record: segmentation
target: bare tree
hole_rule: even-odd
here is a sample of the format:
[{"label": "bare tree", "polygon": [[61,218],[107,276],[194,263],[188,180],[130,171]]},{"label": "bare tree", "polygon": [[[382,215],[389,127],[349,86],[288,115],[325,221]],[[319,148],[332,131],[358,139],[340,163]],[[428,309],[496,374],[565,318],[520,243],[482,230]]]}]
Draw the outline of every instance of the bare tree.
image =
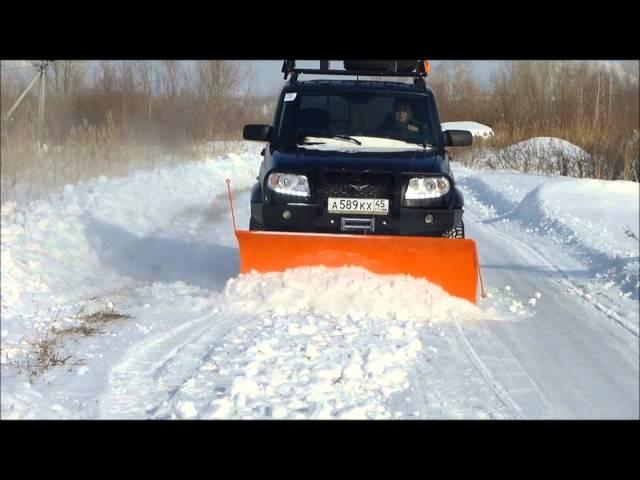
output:
[{"label": "bare tree", "polygon": [[96,73],[94,82],[97,88],[104,96],[109,97],[116,91],[117,77],[116,67],[112,61],[101,61],[98,69]]},{"label": "bare tree", "polygon": [[241,81],[241,70],[237,62],[215,60],[198,62],[196,70],[196,87],[197,95],[203,102],[203,112],[207,120],[208,127],[207,136],[212,137],[224,130],[227,125],[225,112],[230,104],[228,98],[238,93]]},{"label": "bare tree", "polygon": [[120,123],[124,128],[127,124],[127,108],[135,108],[135,93],[136,89],[133,65],[131,61],[123,61],[118,63],[116,67],[117,75],[117,91],[120,98],[120,103],[119,107],[120,113]]},{"label": "bare tree", "polygon": [[202,61],[197,63],[197,82],[198,94],[206,101],[207,105],[213,105],[223,97],[237,93],[241,78],[239,65],[235,62],[214,60],[216,61]]},{"label": "bare tree", "polygon": [[597,72],[597,87],[595,97],[595,102],[593,120],[593,129],[598,125],[599,114],[600,110],[601,84],[601,76],[602,78],[601,72]]},{"label": "bare tree", "polygon": [[48,84],[51,91],[50,92],[55,97],[66,99],[73,93],[78,92],[84,85],[86,73],[86,61],[64,60],[58,60],[51,63],[50,68],[50,80]]},{"label": "bare tree", "polygon": [[146,117],[149,122],[151,120],[153,89],[153,78],[154,74],[153,69],[153,65],[151,61],[136,61],[134,67],[139,89],[142,92],[146,99]]},{"label": "bare tree", "polygon": [[162,70],[162,77],[161,75],[164,96],[168,98],[173,99],[177,96],[179,92],[182,68],[179,62],[174,60],[164,60],[160,62]]}]

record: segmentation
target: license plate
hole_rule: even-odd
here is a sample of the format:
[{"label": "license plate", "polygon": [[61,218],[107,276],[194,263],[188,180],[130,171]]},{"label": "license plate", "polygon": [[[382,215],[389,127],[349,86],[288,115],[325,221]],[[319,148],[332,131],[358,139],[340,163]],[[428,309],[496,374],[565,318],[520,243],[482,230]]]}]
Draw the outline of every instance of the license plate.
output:
[{"label": "license plate", "polygon": [[385,199],[360,199],[346,198],[328,197],[328,209],[329,213],[354,213],[361,214],[384,215],[388,213],[389,205],[389,200]]}]

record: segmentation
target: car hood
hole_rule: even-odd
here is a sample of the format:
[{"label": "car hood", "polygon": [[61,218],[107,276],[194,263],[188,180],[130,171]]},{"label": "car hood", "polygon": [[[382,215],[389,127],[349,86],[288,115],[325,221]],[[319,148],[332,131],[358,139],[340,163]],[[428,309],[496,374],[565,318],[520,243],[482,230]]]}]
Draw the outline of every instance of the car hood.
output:
[{"label": "car hood", "polygon": [[300,148],[287,150],[275,149],[270,149],[270,157],[267,163],[268,170],[298,171],[337,170],[352,171],[366,169],[395,172],[440,173],[447,173],[447,169],[442,155],[436,150],[432,149],[401,151],[384,151],[380,152],[360,151],[353,150],[348,153],[336,151],[309,150]]}]

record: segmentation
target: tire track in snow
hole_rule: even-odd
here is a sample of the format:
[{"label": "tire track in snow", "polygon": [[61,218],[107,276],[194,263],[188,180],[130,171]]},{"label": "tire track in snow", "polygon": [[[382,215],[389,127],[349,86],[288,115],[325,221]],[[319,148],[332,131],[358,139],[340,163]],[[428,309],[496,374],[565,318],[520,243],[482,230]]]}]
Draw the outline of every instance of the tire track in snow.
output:
[{"label": "tire track in snow", "polygon": [[[513,249],[520,252],[523,258],[536,259],[537,264],[548,269],[548,272],[542,271],[547,281],[555,285],[560,284],[564,289],[569,288],[576,290],[579,288],[571,280],[569,275],[564,271],[562,267],[557,265],[544,255],[544,252],[535,247],[535,245],[529,245],[516,236],[500,230],[492,225],[482,224],[482,228],[491,230],[491,235],[495,237],[500,237],[504,239],[503,243]],[[573,300],[579,301],[605,317],[613,321],[615,326],[622,328],[626,334],[630,334],[636,339],[640,338],[638,332],[621,320],[614,314],[609,314],[606,308],[600,304],[594,299],[589,299],[583,296],[578,297],[572,296]],[[632,367],[638,367],[637,355],[623,348],[619,349],[619,351]],[[551,272],[561,275],[561,280],[554,279]],[[472,217],[476,222],[477,218],[472,214]],[[601,329],[601,325],[593,325]]]},{"label": "tire track in snow", "polygon": [[[545,255],[545,252],[536,247],[536,243],[527,244],[514,235],[508,233],[500,230],[491,224],[486,223],[487,219],[480,218],[475,210],[471,209],[466,211],[471,219],[476,223],[488,228],[497,236],[501,236],[506,240],[505,244],[517,245],[520,250],[537,259],[542,265],[546,266],[563,277],[560,283],[569,288],[575,291],[581,290],[575,283],[571,281],[570,277],[563,267],[555,263]],[[586,296],[580,296],[581,300],[600,312],[606,317],[635,337],[640,339],[640,332],[636,325],[629,324],[621,318],[613,311],[616,306],[608,305],[603,305],[594,298],[590,298]],[[462,178],[467,181],[463,186],[471,200],[470,204],[475,204],[482,210],[491,210],[504,212],[494,218],[504,217],[516,208],[518,203],[510,202],[506,209],[497,210],[499,206],[489,203],[485,203],[473,194],[478,193],[474,188],[474,182],[468,181],[475,178],[472,174]],[[507,200],[500,194],[496,194],[496,199]],[[475,184],[485,184],[481,181],[476,179]],[[488,185],[486,190],[490,191]]]},{"label": "tire track in snow", "polygon": [[519,419],[523,418],[522,410],[511,398],[503,386],[495,378],[475,350],[467,338],[458,320],[454,320],[454,324],[456,337],[467,357],[476,370],[484,380],[496,397],[511,413],[514,419]]},{"label": "tire track in snow", "polygon": [[430,340],[437,348],[431,346],[421,353],[419,366],[413,368],[410,377],[410,388],[405,394],[410,394],[406,401],[413,401],[413,410],[423,419],[502,419],[515,417],[509,407],[497,397],[485,378],[480,375],[463,351],[452,326],[447,325],[435,339],[432,331],[423,331],[421,337]]},{"label": "tire track in snow", "polygon": [[[147,418],[161,414],[162,406],[170,403],[171,398],[181,389],[182,385],[203,363],[198,361],[208,356],[212,347],[206,347],[194,353],[194,345],[202,345],[202,341],[212,343],[233,328],[251,320],[249,316],[215,312],[191,320],[172,329],[133,345],[110,371],[108,383],[109,389],[100,398],[100,418]],[[214,234],[222,244],[234,243],[231,215],[227,201],[227,192],[215,196],[212,204],[193,206],[182,211],[164,227],[153,232],[153,236],[164,235],[193,238],[197,240]],[[234,203],[240,223],[248,215],[249,193],[247,189],[234,190]],[[217,291],[223,284],[212,288]]]},{"label": "tire track in snow", "polygon": [[[552,408],[551,415],[561,418],[617,418],[621,415],[626,418],[635,408],[637,417],[637,380],[620,373],[628,370],[637,377],[637,335],[627,329],[621,329],[618,322],[610,324],[599,320],[602,312],[584,298],[566,295],[566,285],[571,284],[570,273],[554,263],[539,246],[524,241],[518,231],[512,235],[495,225],[479,221],[474,202],[470,202],[468,213],[477,237],[480,254],[485,246],[485,256],[500,265],[514,265],[513,272],[497,270],[493,272],[494,280],[509,282],[520,290],[543,291],[543,302],[534,309],[534,315],[519,324],[493,324],[489,326],[487,334],[500,340],[522,367]],[[503,256],[495,254],[497,244],[510,246]],[[518,274],[518,268],[526,272],[530,267],[531,273]],[[491,364],[488,369],[495,375]]]},{"label": "tire track in snow", "polygon": [[[160,380],[162,372],[170,362],[175,362],[180,353],[185,347],[201,338],[207,332],[206,338],[223,336],[224,332],[237,325],[239,319],[237,315],[222,314],[214,312],[189,321],[167,331],[134,344],[111,370],[108,381],[109,389],[100,397],[100,418],[116,419],[147,418],[166,400],[180,388],[180,381],[174,377],[171,385]],[[201,365],[187,362],[186,371],[182,374],[185,378]],[[189,360],[190,356],[183,359]]]}]

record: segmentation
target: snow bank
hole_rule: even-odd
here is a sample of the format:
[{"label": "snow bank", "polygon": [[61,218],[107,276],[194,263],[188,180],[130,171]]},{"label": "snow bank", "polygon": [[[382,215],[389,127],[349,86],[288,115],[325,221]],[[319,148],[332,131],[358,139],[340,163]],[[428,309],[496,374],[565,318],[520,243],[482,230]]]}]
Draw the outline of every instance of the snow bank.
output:
[{"label": "snow bank", "polygon": [[[169,167],[137,172],[126,178],[98,178],[73,186],[68,184],[62,193],[25,205],[7,202],[2,205],[1,218],[2,237],[1,242],[1,302],[3,314],[21,307],[28,307],[29,299],[46,298],[51,306],[84,297],[98,288],[109,289],[113,264],[129,264],[129,277],[138,277],[134,260],[141,260],[150,268],[169,261],[179,253],[176,248],[171,248],[171,239],[155,239],[154,233],[188,216],[196,204],[204,210],[210,208],[215,198],[226,193],[225,178],[231,178],[234,190],[247,189],[252,185],[261,159],[258,145],[249,145],[242,154],[234,153]],[[103,272],[98,279],[102,285],[95,285],[97,271]],[[184,231],[186,239],[195,232]],[[211,215],[220,214],[212,210]]]},{"label": "snow bank", "polygon": [[443,131],[448,130],[465,130],[470,132],[474,137],[478,137],[485,138],[492,137],[494,133],[491,127],[476,122],[470,121],[458,121],[454,122],[441,122],[441,128]]},{"label": "snow bank", "polygon": [[622,294],[638,298],[638,287],[640,244],[631,234],[640,235],[640,184],[634,182],[585,179],[557,176],[526,175],[502,171],[485,171],[479,176],[476,171],[457,166],[456,171],[459,184],[464,190],[466,200],[476,205],[476,209],[488,222],[515,220],[522,223],[527,232],[538,234],[560,245],[573,254],[597,277],[610,281],[608,288],[614,284],[619,285]]},{"label": "snow bank", "polygon": [[636,237],[640,234],[640,184],[627,181],[610,181],[587,179],[573,179],[567,178],[562,181],[541,184],[524,197],[510,217],[521,220],[525,224],[553,237],[559,242],[575,247],[576,251],[597,275],[606,277],[620,286],[623,292],[631,294],[638,299],[640,266],[640,243]]},{"label": "snow bank", "polygon": [[225,154],[229,152],[233,152],[240,155],[249,153],[255,153],[256,149],[260,149],[264,145],[259,145],[255,143],[243,141],[234,141],[219,140],[208,142],[199,146],[198,150],[203,153],[217,155]]},{"label": "snow bank", "polygon": [[638,234],[640,221],[640,184],[628,181],[609,181],[589,179],[567,179],[562,181],[542,184],[527,195],[520,203],[515,212],[518,217],[530,222],[547,223],[551,220],[555,221],[571,230],[574,237],[579,239],[586,246],[598,252],[614,256],[632,257],[638,254],[638,244],[626,234],[624,227],[628,226],[634,233]]},{"label": "snow bank", "polygon": [[486,150],[474,154],[473,165],[477,167],[486,166],[490,168],[505,168],[530,173],[541,173],[546,174],[579,177],[583,166],[591,158],[588,153],[579,147],[565,140],[554,137],[537,137],[517,143],[500,150]]}]

